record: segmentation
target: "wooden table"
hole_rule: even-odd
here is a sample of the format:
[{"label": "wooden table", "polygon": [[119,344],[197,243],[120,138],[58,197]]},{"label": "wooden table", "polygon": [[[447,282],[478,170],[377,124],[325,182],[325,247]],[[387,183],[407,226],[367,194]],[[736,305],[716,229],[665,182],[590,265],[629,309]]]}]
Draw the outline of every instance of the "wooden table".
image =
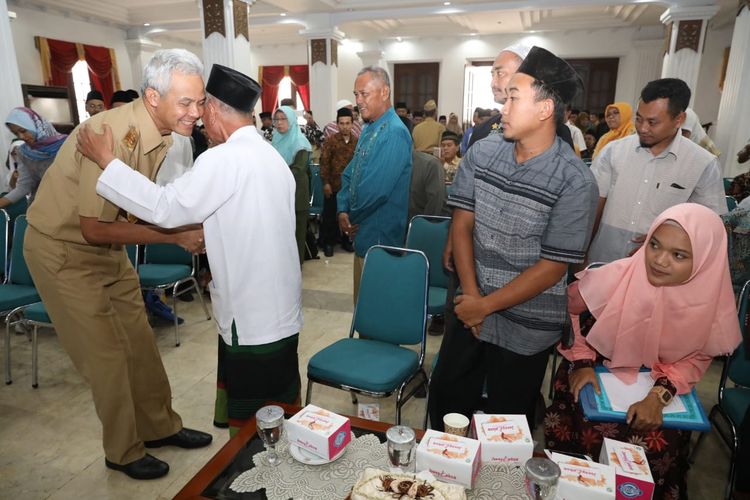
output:
[{"label": "wooden table", "polygon": [[[248,445],[256,436],[256,424],[254,416],[248,423],[241,428],[235,436],[231,438],[183,488],[175,497],[175,500],[194,499],[212,499],[212,496],[204,496],[204,493],[228,467],[232,465],[239,453],[247,449]],[[357,430],[384,435],[388,428],[395,424],[390,423],[373,421],[350,416],[352,430],[356,432]],[[297,406],[280,403],[271,402],[267,404],[274,404],[283,408],[287,418],[297,413],[301,408]],[[422,440],[424,430],[415,430],[417,440]],[[257,451],[262,450],[262,446]]]}]

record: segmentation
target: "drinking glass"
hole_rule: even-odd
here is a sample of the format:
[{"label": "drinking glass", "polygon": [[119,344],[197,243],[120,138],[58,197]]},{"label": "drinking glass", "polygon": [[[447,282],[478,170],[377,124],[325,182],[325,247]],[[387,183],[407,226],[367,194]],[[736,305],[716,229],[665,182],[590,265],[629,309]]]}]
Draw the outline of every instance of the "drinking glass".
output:
[{"label": "drinking glass", "polygon": [[558,483],[561,472],[559,466],[554,462],[546,458],[538,457],[533,457],[527,461],[525,465],[526,471],[525,480],[527,492],[532,500],[553,500],[556,496],[558,488]]},{"label": "drinking glass", "polygon": [[387,447],[389,459],[393,466],[400,468],[406,472],[411,472],[411,465],[414,459],[414,453],[416,441],[415,432],[410,428],[406,426],[393,426],[388,429],[386,433],[387,441]]},{"label": "drinking glass", "polygon": [[275,447],[279,440],[283,430],[284,412],[281,407],[274,405],[269,405],[262,408],[256,412],[256,422],[257,432],[262,440],[267,451],[266,458],[267,463],[272,466],[278,465],[281,461],[276,451]]}]

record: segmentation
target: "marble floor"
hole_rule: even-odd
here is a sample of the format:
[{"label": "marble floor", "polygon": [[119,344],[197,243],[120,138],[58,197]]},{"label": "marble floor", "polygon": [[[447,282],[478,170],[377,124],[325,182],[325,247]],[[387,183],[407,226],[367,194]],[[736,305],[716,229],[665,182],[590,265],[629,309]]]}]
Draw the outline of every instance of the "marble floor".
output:
[{"label": "marble floor", "polygon": [[[205,321],[198,302],[189,303],[179,303],[179,315],[185,318],[181,347],[174,347],[172,327],[155,327],[155,334],[172,387],[174,408],[180,413],[186,426],[211,432],[215,439],[210,447],[198,450],[158,449],[153,454],[170,463],[170,472],[166,477],[151,481],[137,481],[105,468],[101,440],[101,430],[87,386],[75,370],[51,330],[41,330],[39,345],[39,389],[31,388],[31,345],[23,335],[12,335],[13,384],[0,388],[0,499],[170,499],[228,439],[228,431],[212,427],[216,369],[216,336],[213,321]],[[327,345],[348,334],[352,311],[351,287],[352,255],[338,251],[333,257],[306,262],[303,268],[304,327],[300,336],[299,359],[304,391],[307,362],[310,356]],[[721,499],[729,462],[729,452],[712,432],[705,440],[689,476],[691,499]],[[339,413],[355,415],[357,410],[345,392],[316,385],[313,392],[313,402]],[[697,389],[707,409],[715,403],[720,366],[716,362]],[[406,403],[403,420],[406,425],[421,428],[425,410],[425,399],[417,399]],[[394,401],[380,399],[381,420],[394,421]],[[426,366],[430,366],[442,337],[428,337]],[[361,402],[374,402],[362,397]]]}]

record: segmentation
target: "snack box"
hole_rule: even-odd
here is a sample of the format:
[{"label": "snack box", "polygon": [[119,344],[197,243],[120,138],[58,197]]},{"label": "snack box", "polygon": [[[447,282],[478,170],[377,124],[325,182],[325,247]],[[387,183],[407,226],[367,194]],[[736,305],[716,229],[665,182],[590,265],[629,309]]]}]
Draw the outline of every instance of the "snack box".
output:
[{"label": "snack box", "polygon": [[416,467],[417,471],[427,470],[438,480],[451,483],[459,484],[468,489],[472,489],[481,464],[481,443],[477,440],[444,433],[433,430],[427,430],[417,448],[416,459]]},{"label": "snack box", "polygon": [[615,474],[614,467],[545,450],[549,458],[558,464],[561,470],[561,474],[558,486],[557,500],[594,500],[615,499]]},{"label": "snack box", "polygon": [[285,426],[289,442],[323,459],[330,460],[341,452],[351,440],[350,419],[310,404],[286,421]]},{"label": "snack box", "polygon": [[472,421],[473,434],[481,444],[481,457],[482,463],[501,463],[522,465],[532,457],[534,445],[528,423],[525,415],[498,415],[474,414]]},{"label": "snack box", "polygon": [[654,484],[653,479],[644,449],[640,446],[611,439],[604,437],[599,463],[608,464],[614,467],[616,476],[616,498],[626,500],[633,499],[652,500],[654,491]]}]

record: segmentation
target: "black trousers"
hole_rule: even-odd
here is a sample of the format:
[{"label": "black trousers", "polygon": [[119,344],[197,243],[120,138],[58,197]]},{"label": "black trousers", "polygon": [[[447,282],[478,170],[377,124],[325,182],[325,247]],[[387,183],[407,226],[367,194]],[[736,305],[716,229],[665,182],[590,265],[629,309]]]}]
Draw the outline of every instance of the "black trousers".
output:
[{"label": "black trousers", "polygon": [[[442,418],[445,414],[454,412],[463,414],[469,418],[478,408],[490,414],[525,414],[532,429],[534,425],[536,405],[545,374],[549,354],[547,349],[537,354],[529,356],[519,354],[495,345],[478,340],[455,316],[451,290],[446,309],[446,328],[437,363],[431,378],[428,410],[432,429],[444,430]],[[488,398],[486,406],[481,409],[481,399],[485,381]]]},{"label": "black trousers", "polygon": [[337,204],[336,197],[337,193],[335,191],[330,197],[324,198],[323,210],[321,219],[320,240],[323,245],[336,245],[341,239],[341,235],[338,224],[337,217]]}]

